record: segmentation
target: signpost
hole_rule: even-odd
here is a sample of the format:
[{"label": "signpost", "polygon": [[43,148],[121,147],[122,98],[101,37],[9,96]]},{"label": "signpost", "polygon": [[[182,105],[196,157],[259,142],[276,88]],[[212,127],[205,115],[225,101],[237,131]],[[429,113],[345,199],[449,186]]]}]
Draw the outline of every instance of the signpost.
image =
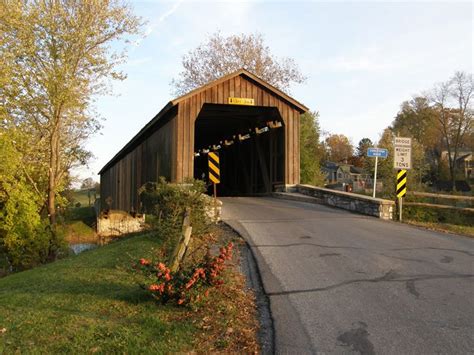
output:
[{"label": "signpost", "polygon": [[217,152],[209,152],[208,155],[209,176],[209,180],[213,183],[214,197],[214,211],[216,220],[217,222],[217,192],[216,185],[220,183],[220,168],[219,153]]},{"label": "signpost", "polygon": [[411,138],[403,137],[396,137],[394,143],[394,168],[398,170],[397,177],[396,188],[396,192],[398,200],[399,210],[399,220],[402,221],[402,212],[403,198],[405,197],[407,189],[406,185],[407,181],[407,170],[411,168]]},{"label": "signpost", "polygon": [[396,137],[394,144],[394,169],[404,169],[406,170],[411,169],[411,138]]},{"label": "signpost", "polygon": [[376,194],[376,189],[377,173],[378,159],[379,157],[384,159],[388,157],[388,150],[383,148],[379,148],[375,147],[376,148],[368,148],[367,155],[369,157],[375,157],[375,169],[374,173],[373,194],[373,198],[375,198]]}]

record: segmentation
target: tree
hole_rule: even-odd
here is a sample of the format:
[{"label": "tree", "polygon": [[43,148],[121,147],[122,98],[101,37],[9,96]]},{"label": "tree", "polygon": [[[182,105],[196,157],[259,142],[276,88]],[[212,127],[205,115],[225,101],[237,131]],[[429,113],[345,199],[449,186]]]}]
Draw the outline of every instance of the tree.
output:
[{"label": "tree", "polygon": [[94,188],[96,183],[95,184],[94,180],[90,177],[83,180],[81,185],[81,189],[90,189]]},{"label": "tree", "polygon": [[111,51],[110,44],[125,38],[131,34],[137,34],[140,27],[140,19],[133,15],[128,7],[117,0],[108,1],[40,0],[5,0],[0,3],[0,58],[10,58],[12,82],[2,88],[1,100],[6,106],[8,126],[21,130],[29,136],[29,149],[35,152],[36,165],[47,177],[46,191],[37,191],[45,194],[45,204],[52,227],[55,223],[57,198],[64,186],[70,170],[74,166],[84,164],[91,154],[83,149],[83,142],[100,127],[92,106],[95,95],[107,93],[109,79],[124,79],[124,75],[116,70],[117,65],[123,62],[125,53]]},{"label": "tree", "polygon": [[374,146],[372,141],[368,138],[362,138],[359,142],[357,147],[356,150],[356,155],[353,156],[351,160],[353,165],[360,167],[364,167],[367,159],[367,149]]},{"label": "tree", "polygon": [[457,169],[456,162],[460,148],[463,146],[464,140],[472,134],[472,123],[474,111],[473,112],[472,101],[474,93],[474,86],[472,74],[468,74],[463,72],[456,72],[452,78],[446,82],[440,83],[431,91],[430,98],[436,111],[436,117],[439,129],[443,139],[443,143],[447,151],[448,164],[453,192],[455,189],[456,171]]},{"label": "tree", "polygon": [[335,162],[347,162],[353,154],[353,147],[348,137],[342,134],[333,134],[326,138],[325,142],[328,155],[328,159]]},{"label": "tree", "polygon": [[439,179],[440,173],[440,159],[443,148],[442,137],[438,128],[437,117],[437,112],[435,108],[430,105],[429,99],[423,96],[415,96],[412,100],[403,102],[391,126],[394,133],[400,136],[406,136],[411,137],[419,143],[424,151],[424,160],[426,160],[430,167],[431,174],[423,178],[430,181]]},{"label": "tree", "polygon": [[[397,136],[392,127],[387,127],[383,131],[377,144],[377,147],[388,149],[389,153],[388,157],[385,159],[378,159],[377,180],[383,182],[383,192],[382,197],[391,199],[395,198],[395,190],[397,170],[394,167],[394,138]],[[418,190],[421,183],[421,179],[425,175],[427,168],[424,158],[424,153],[422,145],[418,143],[416,139],[412,139],[412,167],[408,173],[408,187],[412,190]],[[367,159],[365,163],[365,168],[371,175],[374,173],[375,163],[375,158]]]},{"label": "tree", "polygon": [[436,118],[437,112],[430,104],[429,99],[423,96],[416,96],[409,101],[403,102],[392,124],[393,130],[402,134],[406,134],[415,139],[426,147],[432,147],[439,141],[440,137],[437,129]]},{"label": "tree", "polygon": [[320,186],[324,184],[324,176],[320,169],[320,162],[323,156],[322,148],[319,142],[320,134],[320,129],[318,120],[319,116],[319,112],[308,112],[300,116],[300,165],[301,171],[300,175],[302,183]]},{"label": "tree", "polygon": [[16,148],[14,143],[19,137],[7,136],[4,132],[0,132],[0,150],[2,154],[0,161],[0,258],[7,261],[7,267],[12,270],[20,270],[30,267],[47,260],[50,255],[51,248],[57,248],[57,244],[51,242],[50,236],[45,229],[38,211],[38,204],[41,198],[32,188],[26,178],[22,164],[22,154]]},{"label": "tree", "polygon": [[262,35],[257,33],[248,35],[242,34],[225,37],[218,32],[212,35],[203,43],[183,56],[182,61],[183,71],[179,74],[179,78],[171,82],[173,94],[181,95],[214,80],[243,68],[247,70],[281,90],[288,91],[291,83],[303,83],[305,79],[293,59],[287,57],[283,58],[278,58],[271,54],[269,47],[265,45]]},{"label": "tree", "polygon": [[362,138],[359,142],[357,148],[356,147],[356,152],[357,156],[362,158],[367,157],[367,149],[374,146],[372,141],[368,138]]}]

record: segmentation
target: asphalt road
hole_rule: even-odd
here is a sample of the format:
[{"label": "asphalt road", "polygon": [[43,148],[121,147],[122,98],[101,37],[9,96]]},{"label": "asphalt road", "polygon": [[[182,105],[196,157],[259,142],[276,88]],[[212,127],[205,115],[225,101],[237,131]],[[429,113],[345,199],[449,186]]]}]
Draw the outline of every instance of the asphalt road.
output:
[{"label": "asphalt road", "polygon": [[438,233],[363,216],[319,205],[268,198],[223,198],[223,219],[247,239],[256,257],[265,292],[268,296],[275,329],[275,349],[277,353],[343,353],[382,354],[459,354],[474,353],[474,239]]}]

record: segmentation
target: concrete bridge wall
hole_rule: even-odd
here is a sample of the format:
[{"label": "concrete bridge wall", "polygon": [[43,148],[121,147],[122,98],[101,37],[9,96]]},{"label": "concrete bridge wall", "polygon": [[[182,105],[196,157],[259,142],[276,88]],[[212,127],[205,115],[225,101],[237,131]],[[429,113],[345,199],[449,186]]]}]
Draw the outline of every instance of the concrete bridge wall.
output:
[{"label": "concrete bridge wall", "polygon": [[375,217],[387,220],[393,220],[393,216],[395,211],[395,202],[393,201],[361,195],[308,185],[299,184],[297,185],[288,185],[279,187],[277,191],[274,195],[275,197],[286,198],[296,200],[319,203]]}]

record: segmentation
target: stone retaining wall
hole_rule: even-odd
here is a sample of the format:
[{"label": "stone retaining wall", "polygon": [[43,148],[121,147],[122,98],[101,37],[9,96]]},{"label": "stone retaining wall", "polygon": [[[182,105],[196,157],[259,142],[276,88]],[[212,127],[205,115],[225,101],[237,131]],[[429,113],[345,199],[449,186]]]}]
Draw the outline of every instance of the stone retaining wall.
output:
[{"label": "stone retaining wall", "polygon": [[394,201],[371,197],[363,195],[324,188],[301,184],[282,187],[278,190],[283,192],[294,192],[315,198],[315,202],[363,214],[368,215],[387,220],[392,220],[395,209],[395,205]]},{"label": "stone retaining wall", "polygon": [[102,212],[97,219],[97,232],[99,236],[107,237],[110,236],[119,236],[124,234],[131,233],[139,232],[143,230],[145,225],[145,215],[140,215],[132,216],[125,212],[112,210],[107,212]]}]

